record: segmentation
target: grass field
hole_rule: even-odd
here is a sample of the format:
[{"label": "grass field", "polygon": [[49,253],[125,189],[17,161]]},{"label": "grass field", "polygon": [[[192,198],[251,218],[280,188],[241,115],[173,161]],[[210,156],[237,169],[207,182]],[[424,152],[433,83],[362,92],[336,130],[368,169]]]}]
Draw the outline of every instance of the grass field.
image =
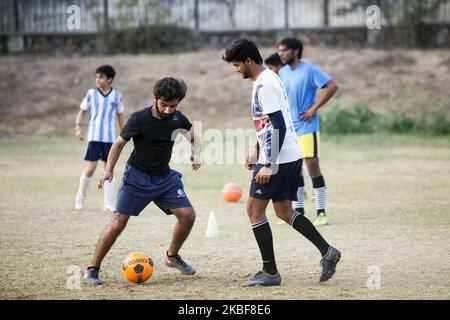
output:
[{"label": "grass field", "polygon": [[[163,266],[162,255],[169,242],[175,220],[151,205],[137,218],[133,218],[104,261],[101,274],[107,284],[93,288],[82,284],[80,289],[69,290],[66,285],[68,267],[74,265],[84,269],[88,263],[100,232],[110,219],[110,215],[101,211],[102,195],[95,186],[102,168],[98,168],[87,197],[87,209],[80,212],[73,208],[78,179],[84,165],[81,159],[85,145],[71,137],[0,140],[0,255],[0,299],[450,299],[450,137],[424,138],[405,136],[371,135],[371,136],[323,137],[321,166],[328,186],[328,211],[331,224],[319,229],[327,239],[341,249],[343,255],[335,276],[325,284],[319,285],[320,268],[318,251],[288,225],[278,225],[271,206],[267,212],[273,232],[277,261],[282,277],[282,286],[271,288],[241,288],[241,282],[260,268],[260,256],[245,211],[250,174],[240,165],[203,166],[196,174],[186,166],[176,166],[184,175],[185,189],[197,211],[197,220],[190,237],[180,253],[198,269],[198,275],[187,277]],[[126,282],[121,273],[121,260],[131,251],[144,251],[155,260],[154,276],[142,286]],[[245,191],[243,199],[235,204],[224,203],[221,196],[221,186],[230,181],[239,182]],[[212,210],[216,212],[221,235],[217,238],[205,238],[208,214]],[[366,285],[372,270],[380,270],[379,288],[371,289]],[[131,149],[130,143],[124,151],[115,172],[120,177]],[[307,216],[314,219],[314,203],[307,199],[306,206]],[[311,195],[309,184],[306,191]]]}]

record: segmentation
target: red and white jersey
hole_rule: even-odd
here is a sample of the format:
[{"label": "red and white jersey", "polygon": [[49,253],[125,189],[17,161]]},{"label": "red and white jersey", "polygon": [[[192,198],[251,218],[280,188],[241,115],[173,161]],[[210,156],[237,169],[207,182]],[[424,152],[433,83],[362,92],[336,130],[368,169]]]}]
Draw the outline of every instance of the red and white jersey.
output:
[{"label": "red and white jersey", "polygon": [[252,96],[252,111],[254,126],[256,130],[257,139],[260,149],[258,163],[266,164],[271,157],[271,153],[279,149],[278,143],[279,139],[278,133],[274,133],[274,129],[268,115],[281,110],[286,126],[286,132],[283,144],[277,159],[276,163],[280,164],[292,162],[302,158],[302,154],[300,146],[297,141],[290,111],[289,104],[284,86],[281,80],[275,73],[268,69],[265,69],[254,82]]}]

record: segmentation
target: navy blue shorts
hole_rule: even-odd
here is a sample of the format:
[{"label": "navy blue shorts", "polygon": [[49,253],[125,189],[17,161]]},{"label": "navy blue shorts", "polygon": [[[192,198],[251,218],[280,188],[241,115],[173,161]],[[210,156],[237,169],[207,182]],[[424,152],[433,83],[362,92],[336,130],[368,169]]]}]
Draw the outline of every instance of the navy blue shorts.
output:
[{"label": "navy blue shorts", "polygon": [[166,174],[162,176],[151,175],[127,163],[118,194],[116,207],[118,212],[124,214],[134,216],[138,216],[143,209],[152,201],[163,211],[167,214],[173,214],[169,209],[188,207],[193,207],[184,191],[182,180],[182,174],[176,170],[171,170]]},{"label": "navy blue shorts", "polygon": [[85,156],[84,155],[84,160],[89,161],[96,161],[101,160],[106,162],[112,145],[112,143],[106,143],[102,142],[90,141],[88,144]]},{"label": "navy blue shorts", "polygon": [[284,200],[297,201],[297,192],[302,160],[300,159],[294,162],[279,164],[277,173],[272,176],[267,184],[258,184],[255,180],[256,175],[263,166],[262,164],[257,164],[253,173],[251,182],[249,195],[254,198],[265,200],[271,200],[274,202]]}]

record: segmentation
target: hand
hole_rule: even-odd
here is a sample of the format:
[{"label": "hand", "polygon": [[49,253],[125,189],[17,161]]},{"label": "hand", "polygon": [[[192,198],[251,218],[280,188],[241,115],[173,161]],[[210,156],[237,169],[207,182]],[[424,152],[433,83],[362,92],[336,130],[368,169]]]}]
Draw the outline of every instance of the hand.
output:
[{"label": "hand", "polygon": [[300,113],[302,122],[303,121],[306,121],[311,122],[312,118],[315,114],[317,111],[317,109],[313,106],[305,112]]},{"label": "hand", "polygon": [[110,172],[104,172],[101,176],[99,181],[97,185],[98,189],[102,189],[103,186],[105,181],[111,182],[113,178],[113,174]]},{"label": "hand", "polygon": [[256,162],[257,164],[258,153],[257,149],[254,149],[254,151],[246,157],[244,164],[244,167],[249,170],[254,170],[255,168]]},{"label": "hand", "polygon": [[201,162],[200,157],[193,155],[191,155],[190,159],[192,163],[192,169],[193,171],[197,171],[201,166]]},{"label": "hand", "polygon": [[81,127],[77,127],[75,131],[75,136],[81,141],[83,141],[84,140],[83,135],[84,137],[84,132],[82,128]]},{"label": "hand", "polygon": [[255,178],[256,183],[261,184],[267,184],[269,181],[271,177],[272,173],[272,169],[269,168],[264,166],[260,169]]}]

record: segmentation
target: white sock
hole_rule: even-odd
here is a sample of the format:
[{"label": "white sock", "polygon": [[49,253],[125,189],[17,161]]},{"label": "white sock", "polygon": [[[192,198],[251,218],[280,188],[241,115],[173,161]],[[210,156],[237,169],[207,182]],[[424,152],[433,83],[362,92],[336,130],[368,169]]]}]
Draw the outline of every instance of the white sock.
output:
[{"label": "white sock", "polygon": [[114,176],[111,182],[105,181],[104,184],[103,189],[104,187],[104,205],[109,207],[114,208],[115,207],[114,198],[115,180]]},{"label": "white sock", "polygon": [[325,211],[326,195],[326,186],[319,188],[315,188],[314,190],[316,206],[317,210]]},{"label": "white sock", "polygon": [[293,202],[294,206],[294,209],[300,208],[304,208],[304,189],[306,188],[302,187],[299,187],[297,191],[297,201],[295,201]]},{"label": "white sock", "polygon": [[85,197],[92,178],[93,177],[88,177],[83,174],[80,177],[79,181],[79,185],[78,194],[83,196],[84,197]]}]

